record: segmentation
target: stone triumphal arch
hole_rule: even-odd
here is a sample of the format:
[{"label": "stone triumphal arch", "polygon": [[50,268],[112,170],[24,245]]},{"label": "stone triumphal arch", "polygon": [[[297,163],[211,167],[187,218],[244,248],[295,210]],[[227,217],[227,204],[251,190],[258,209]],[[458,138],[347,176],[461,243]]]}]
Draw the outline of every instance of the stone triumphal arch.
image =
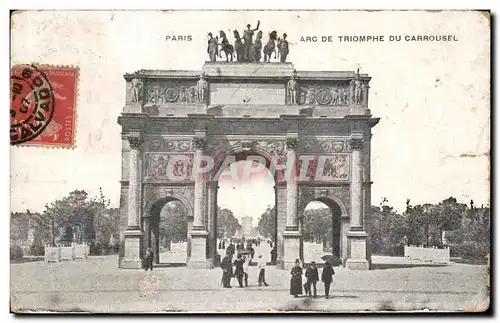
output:
[{"label": "stone triumphal arch", "polygon": [[[255,155],[263,157],[267,165],[276,168],[275,183],[277,226],[277,266],[288,269],[300,257],[301,241],[300,219],[306,205],[315,200],[322,201],[335,211],[340,228],[337,248],[339,256],[347,267],[355,269],[369,269],[371,261],[370,242],[371,220],[370,207],[371,201],[370,160],[371,129],[380,119],[372,118],[368,105],[369,76],[355,72],[344,71],[340,72],[296,71],[291,63],[231,62],[206,62],[200,71],[144,70],[125,75],[127,89],[125,107],[118,121],[122,128],[121,241],[119,264],[120,268],[141,268],[142,258],[146,247],[158,248],[157,208],[172,200],[180,201],[188,212],[188,268],[212,268],[217,257],[216,238],[217,204],[217,171],[228,157]],[[208,167],[212,170],[205,173],[193,172],[196,167]],[[291,165],[293,176],[286,175],[287,167]]]}]

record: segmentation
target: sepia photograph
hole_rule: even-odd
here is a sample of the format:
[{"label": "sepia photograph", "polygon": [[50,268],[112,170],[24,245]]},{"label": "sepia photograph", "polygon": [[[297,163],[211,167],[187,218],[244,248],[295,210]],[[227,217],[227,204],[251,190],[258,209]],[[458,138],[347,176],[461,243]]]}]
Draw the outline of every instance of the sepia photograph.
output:
[{"label": "sepia photograph", "polygon": [[407,11],[261,10],[22,10],[10,12],[10,311],[17,314],[60,313],[238,314],[279,313],[484,313],[490,310],[491,200],[490,192],[491,74],[491,12],[476,10]]}]

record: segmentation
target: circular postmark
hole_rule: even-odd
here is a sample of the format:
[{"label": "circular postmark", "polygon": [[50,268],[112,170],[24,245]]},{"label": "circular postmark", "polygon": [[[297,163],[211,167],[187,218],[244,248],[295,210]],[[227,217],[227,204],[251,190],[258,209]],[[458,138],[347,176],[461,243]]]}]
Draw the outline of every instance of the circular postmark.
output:
[{"label": "circular postmark", "polygon": [[41,134],[49,124],[53,117],[55,106],[55,101],[52,87],[45,74],[32,65],[17,65],[12,68],[11,73],[11,97],[10,120],[10,141],[12,146],[32,140]]}]

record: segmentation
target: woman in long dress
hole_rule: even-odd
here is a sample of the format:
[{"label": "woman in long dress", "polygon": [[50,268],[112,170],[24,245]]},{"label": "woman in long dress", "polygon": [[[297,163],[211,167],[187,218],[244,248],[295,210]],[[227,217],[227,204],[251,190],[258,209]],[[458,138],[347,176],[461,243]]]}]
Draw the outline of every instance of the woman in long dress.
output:
[{"label": "woman in long dress", "polygon": [[296,258],[295,265],[291,271],[291,275],[292,275],[290,283],[290,294],[294,296],[296,299],[297,295],[302,295],[302,278],[303,270],[300,266],[300,260]]}]

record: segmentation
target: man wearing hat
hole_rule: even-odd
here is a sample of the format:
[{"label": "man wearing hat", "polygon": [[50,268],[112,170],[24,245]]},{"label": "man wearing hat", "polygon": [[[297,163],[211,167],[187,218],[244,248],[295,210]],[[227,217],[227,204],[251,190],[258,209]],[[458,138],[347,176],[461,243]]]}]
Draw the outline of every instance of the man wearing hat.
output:
[{"label": "man wearing hat", "polygon": [[316,264],[313,260],[306,270],[305,275],[307,279],[306,286],[306,292],[309,296],[313,296],[311,294],[311,285],[313,288],[314,294],[314,298],[318,297],[317,296],[317,290],[316,283],[318,282],[319,278],[318,269],[316,268]]},{"label": "man wearing hat", "polygon": [[223,272],[221,282],[224,288],[231,288],[230,283],[231,279],[233,275],[232,258],[232,254],[228,252],[227,252],[225,257],[222,260],[220,264],[221,268]]},{"label": "man wearing hat", "polygon": [[322,279],[321,279],[324,284],[325,290],[325,298],[328,299],[329,297],[330,286],[333,280],[333,276],[335,275],[335,271],[334,270],[329,262],[325,262],[325,264],[322,273]]}]

